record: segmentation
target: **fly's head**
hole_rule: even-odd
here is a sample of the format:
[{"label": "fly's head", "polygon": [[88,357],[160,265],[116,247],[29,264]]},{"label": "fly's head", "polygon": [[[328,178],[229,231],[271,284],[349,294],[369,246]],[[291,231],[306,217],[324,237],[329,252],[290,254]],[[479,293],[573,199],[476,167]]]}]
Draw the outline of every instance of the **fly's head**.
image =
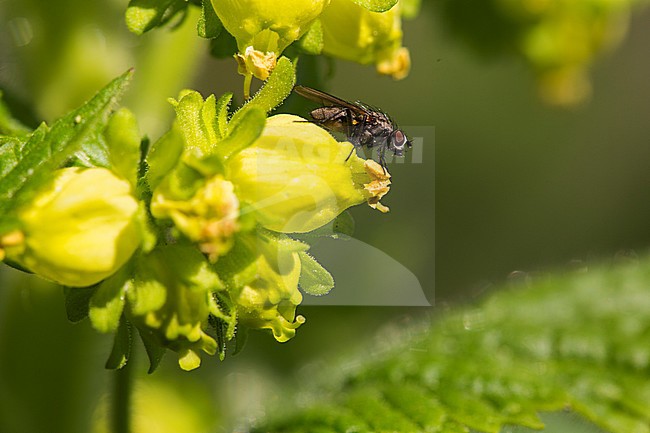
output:
[{"label": "fly's head", "polygon": [[406,149],[412,148],[412,143],[410,139],[406,135],[403,131],[399,129],[395,129],[390,135],[388,141],[388,149],[393,152],[397,156],[403,156]]}]

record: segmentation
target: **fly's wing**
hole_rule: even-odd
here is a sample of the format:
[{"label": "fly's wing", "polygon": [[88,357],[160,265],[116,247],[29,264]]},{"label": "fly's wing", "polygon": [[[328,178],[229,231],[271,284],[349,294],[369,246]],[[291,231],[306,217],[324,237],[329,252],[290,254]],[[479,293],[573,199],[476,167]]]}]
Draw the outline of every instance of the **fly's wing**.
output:
[{"label": "fly's wing", "polygon": [[319,103],[324,106],[335,106],[345,108],[351,110],[354,114],[361,115],[365,115],[369,113],[364,107],[354,103],[349,102],[334,96],[318,90],[304,86],[296,85],[293,90],[299,95],[315,102]]}]

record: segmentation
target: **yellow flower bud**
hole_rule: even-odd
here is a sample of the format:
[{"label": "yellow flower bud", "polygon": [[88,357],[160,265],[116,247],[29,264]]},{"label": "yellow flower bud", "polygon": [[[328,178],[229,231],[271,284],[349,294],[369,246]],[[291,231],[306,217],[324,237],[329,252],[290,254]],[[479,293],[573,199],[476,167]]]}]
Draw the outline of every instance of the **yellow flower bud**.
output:
[{"label": "yellow flower bud", "polygon": [[378,178],[366,170],[366,163],[353,152],[352,144],[337,142],[327,131],[297,116],[282,114],[268,118],[264,131],[255,143],[232,158],[229,163],[230,179],[235,185],[235,192],[242,202],[246,202],[256,214],[260,223],[270,230],[287,233],[311,231],[328,223],[346,209],[369,200],[376,200],[387,191],[388,182],[384,181],[386,188],[365,188]]},{"label": "yellow flower bud", "polygon": [[408,49],[402,47],[402,37],[400,7],[399,1],[391,10],[383,12],[372,12],[350,0],[332,0],[330,6],[324,10],[321,19],[324,41],[323,52],[327,54],[363,64],[375,64],[379,73],[391,76],[396,79],[402,79],[408,75],[410,68],[410,58]]},{"label": "yellow flower bud", "polygon": [[18,248],[7,249],[8,258],[41,276],[67,286],[87,286],[97,283],[117,271],[131,256],[140,243],[140,237],[136,219],[139,204],[131,194],[130,183],[117,177],[110,171],[103,168],[82,169],[78,168],[67,168],[56,171],[54,180],[47,190],[41,192],[19,215],[25,242]]}]

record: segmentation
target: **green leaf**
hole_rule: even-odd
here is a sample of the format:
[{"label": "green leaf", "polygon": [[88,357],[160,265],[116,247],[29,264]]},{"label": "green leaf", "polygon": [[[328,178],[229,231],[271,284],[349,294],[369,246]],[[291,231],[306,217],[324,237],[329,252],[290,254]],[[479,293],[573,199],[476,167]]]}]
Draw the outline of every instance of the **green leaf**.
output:
[{"label": "green leaf", "polygon": [[98,286],[94,285],[95,286],[74,288],[66,287],[64,289],[66,314],[69,321],[76,323],[88,317],[89,311],[89,305],[91,297],[93,296]]},{"label": "green leaf", "polygon": [[421,0],[402,0],[400,4],[400,11],[403,18],[408,19],[413,19],[417,17],[419,13],[421,5]]},{"label": "green leaf", "polygon": [[127,8],[125,18],[126,24],[128,29],[135,34],[140,35],[156,27],[164,25],[178,13],[187,7],[187,2],[184,0],[131,0]]},{"label": "green leaf", "polygon": [[268,113],[284,101],[292,91],[296,78],[295,66],[287,57],[281,57],[278,61],[276,66],[268,79],[263,86],[254,97],[249,100],[241,109],[234,114],[231,120],[231,125],[236,125],[245,112],[244,108],[255,106],[260,108]]},{"label": "green leaf", "polygon": [[316,19],[312,24],[306,33],[298,40],[297,44],[299,48],[307,54],[316,55],[320,54],[323,48],[324,42],[323,36],[322,25],[320,20]]},{"label": "green leaf", "polygon": [[132,333],[131,326],[126,319],[122,319],[119,323],[119,326],[115,335],[113,347],[110,355],[105,364],[105,368],[113,370],[123,368],[127,363],[130,356],[132,344]]},{"label": "green leaf", "polygon": [[317,262],[312,256],[305,252],[300,252],[299,255],[301,263],[301,272],[299,282],[300,288],[306,293],[316,296],[321,296],[327,294],[334,286],[334,280],[330,273]]},{"label": "green leaf", "polygon": [[124,91],[134,72],[130,70],[111,82],[87,103],[55,122],[50,129],[42,125],[33,133],[22,148],[20,160],[0,179],[0,234],[12,228],[11,212],[16,210],[30,199],[51,177],[52,172],[64,164],[89,136],[96,136],[104,127],[107,116],[115,102]]},{"label": "green leaf", "polygon": [[212,5],[210,0],[202,0],[201,13],[197,26],[198,35],[203,38],[210,39],[218,37],[223,30],[223,26]]},{"label": "green leaf", "polygon": [[373,12],[384,12],[390,10],[397,2],[397,0],[351,0],[356,4],[369,10]]},{"label": "green leaf", "polygon": [[106,333],[114,331],[118,328],[124,307],[125,301],[125,295],[131,284],[124,272],[119,272],[102,282],[90,300],[89,309],[89,318],[94,328],[100,332]]},{"label": "green leaf", "polygon": [[4,177],[13,167],[17,165],[21,157],[23,148],[26,142],[23,140],[16,137],[0,135],[0,178]]},{"label": "green leaf", "polygon": [[136,118],[131,111],[125,108],[121,108],[110,117],[109,121],[104,133],[109,152],[109,158],[111,170],[125,179],[135,186],[137,181],[141,152],[140,147],[141,141],[141,137]]},{"label": "green leaf", "polygon": [[[506,287],[479,305],[447,313],[433,323],[404,330],[401,341],[369,358],[365,349],[352,369],[334,366],[333,371],[322,371],[323,377],[311,385],[311,394],[301,395],[301,402],[314,402],[306,405],[293,404],[286,396],[277,410],[267,410],[274,417],[260,422],[252,432],[359,431],[422,432],[502,432],[508,426],[521,426],[536,429],[544,428],[539,412],[571,410],[585,417],[602,429],[614,433],[650,433],[650,380],[647,375],[650,366],[650,256],[637,263],[595,267],[584,273],[534,279],[528,286]],[[304,380],[300,383],[304,390],[310,387]]]}]

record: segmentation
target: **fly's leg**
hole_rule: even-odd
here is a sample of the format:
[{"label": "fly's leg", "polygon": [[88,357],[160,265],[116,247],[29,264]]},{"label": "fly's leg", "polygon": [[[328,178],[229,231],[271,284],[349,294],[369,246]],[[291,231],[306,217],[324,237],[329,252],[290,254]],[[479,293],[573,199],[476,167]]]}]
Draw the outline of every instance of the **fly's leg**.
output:
[{"label": "fly's leg", "polygon": [[359,146],[358,138],[356,132],[358,131],[359,127],[365,125],[365,115],[363,119],[364,121],[357,125],[353,125],[353,114],[350,109],[346,109],[346,118],[347,130],[346,135],[347,137],[353,145],[353,147],[345,160],[347,162],[355,150],[355,148]]},{"label": "fly's leg", "polygon": [[383,146],[380,151],[379,154],[379,160],[383,170],[383,174],[386,175],[387,173],[386,167],[387,165],[385,158],[385,156],[386,146]]}]

